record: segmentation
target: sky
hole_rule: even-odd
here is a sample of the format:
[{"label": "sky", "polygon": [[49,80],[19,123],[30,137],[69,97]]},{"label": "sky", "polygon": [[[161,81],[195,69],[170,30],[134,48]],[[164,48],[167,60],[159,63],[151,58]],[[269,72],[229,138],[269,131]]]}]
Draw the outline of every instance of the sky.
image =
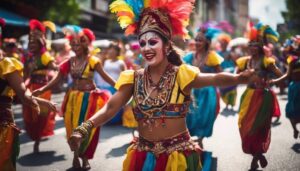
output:
[{"label": "sky", "polygon": [[286,9],[285,0],[249,0],[249,11],[250,17],[258,18],[262,23],[270,25],[272,28],[276,29],[277,24],[283,23],[284,21],[283,17],[281,15],[281,11],[286,11]]}]

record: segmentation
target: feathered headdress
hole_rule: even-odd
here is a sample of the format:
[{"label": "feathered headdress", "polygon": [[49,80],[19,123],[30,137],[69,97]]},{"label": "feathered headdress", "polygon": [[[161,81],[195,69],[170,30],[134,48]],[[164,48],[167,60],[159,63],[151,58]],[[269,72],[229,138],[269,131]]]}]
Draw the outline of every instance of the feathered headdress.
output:
[{"label": "feathered headdress", "polygon": [[221,33],[221,30],[217,29],[218,28],[206,27],[208,28],[204,27],[200,27],[198,30],[198,32],[202,33],[206,36],[204,37],[210,41],[214,38]]},{"label": "feathered headdress", "polygon": [[33,19],[29,21],[29,23],[30,31],[37,30],[43,33],[45,33],[46,29],[44,25],[39,21],[35,19]]},{"label": "feathered headdress", "polygon": [[279,34],[275,31],[268,25],[264,25],[261,23],[259,23],[253,27],[252,24],[249,26],[248,27],[248,32],[247,36],[249,39],[251,44],[251,42],[253,42],[260,43],[258,44],[264,45],[268,44],[270,41],[275,42],[277,42],[279,38]]},{"label": "feathered headdress", "polygon": [[218,35],[218,40],[220,41],[224,41],[228,43],[230,42],[231,38],[231,36],[225,33],[222,33]]},{"label": "feathered headdress", "polygon": [[110,5],[110,9],[112,13],[116,13],[120,26],[125,30],[125,35],[136,34],[140,35],[148,31],[154,31],[159,33],[170,40],[172,35],[178,35],[184,38],[188,38],[188,31],[185,29],[189,22],[190,13],[192,12],[194,0],[116,0]]},{"label": "feathered headdress", "polygon": [[74,37],[75,36],[79,35],[80,31],[81,33],[82,28],[80,26],[74,25],[67,25],[63,27],[62,30],[68,40],[71,41]]}]

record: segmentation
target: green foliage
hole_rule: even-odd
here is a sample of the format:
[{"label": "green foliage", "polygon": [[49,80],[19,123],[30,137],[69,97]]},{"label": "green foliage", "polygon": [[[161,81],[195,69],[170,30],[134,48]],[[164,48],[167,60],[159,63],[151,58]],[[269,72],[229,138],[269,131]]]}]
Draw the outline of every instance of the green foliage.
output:
[{"label": "green foliage", "polygon": [[48,8],[45,9],[45,18],[60,24],[66,23],[73,24],[78,24],[79,22],[78,15],[79,17],[80,11],[78,1],[74,0],[57,0],[53,1],[48,1],[49,4]]},{"label": "green foliage", "polygon": [[299,35],[300,31],[300,1],[298,0],[286,0],[287,11],[286,12],[282,12],[282,15],[285,20],[285,21],[288,25],[289,29],[289,32],[298,33]]}]

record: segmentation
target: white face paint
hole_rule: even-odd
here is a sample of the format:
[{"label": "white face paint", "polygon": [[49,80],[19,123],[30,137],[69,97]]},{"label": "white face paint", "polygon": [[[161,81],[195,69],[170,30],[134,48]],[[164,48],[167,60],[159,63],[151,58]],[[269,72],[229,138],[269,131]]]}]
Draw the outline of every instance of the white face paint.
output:
[{"label": "white face paint", "polygon": [[155,66],[159,64],[164,60],[163,43],[162,39],[160,37],[157,33],[153,32],[147,32],[140,37],[139,41],[141,52],[148,66]]}]

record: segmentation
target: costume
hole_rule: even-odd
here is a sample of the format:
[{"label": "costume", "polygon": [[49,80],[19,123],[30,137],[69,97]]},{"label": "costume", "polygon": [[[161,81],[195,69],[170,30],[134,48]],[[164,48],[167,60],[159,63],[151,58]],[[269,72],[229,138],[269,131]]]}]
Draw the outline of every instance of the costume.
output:
[{"label": "costume", "polygon": [[[134,115],[139,124],[144,124],[149,126],[149,131],[156,126],[155,122],[164,128],[166,119],[174,119],[185,118],[188,111],[190,96],[183,93],[182,90],[195,79],[200,69],[184,64],[176,66],[170,63],[167,67],[159,82],[156,86],[157,96],[151,97],[145,88],[149,85],[150,77],[149,68],[136,70],[138,71],[128,70],[122,72],[115,86],[118,89],[127,84],[132,84],[134,88],[133,98],[136,105],[134,108]],[[117,13],[121,27],[126,28],[125,33],[130,34],[136,33],[139,37],[150,31],[158,34],[167,40],[171,39],[172,35],[178,35],[185,38],[187,34],[185,27],[188,23],[189,16],[193,8],[192,4],[194,0],[181,0],[157,1],[159,0],[131,1],[118,0],[113,2],[110,6],[112,12]],[[140,135],[127,150],[127,155],[123,165],[123,171],[157,170],[202,170],[203,155],[202,151],[197,144],[192,141],[187,130],[185,131],[164,139],[158,140],[150,140]]]},{"label": "costume", "polygon": [[[145,101],[147,94],[144,89],[145,83],[145,79],[148,79],[147,69],[142,69],[135,71],[130,70],[122,72],[120,77],[115,86],[117,90],[122,86],[128,84],[134,84],[134,100],[136,104],[134,108],[134,113],[136,120],[140,123],[148,124],[152,122],[156,119],[160,119],[163,125],[165,118],[175,118],[185,117],[189,108],[190,96],[181,93],[185,86],[192,82],[195,77],[199,72],[197,68],[183,64],[181,66],[177,67],[170,65],[162,78],[162,84],[164,88],[160,90],[159,94],[161,94],[160,99],[150,98]],[[183,170],[187,169],[196,170],[200,170],[202,158],[200,157],[202,153],[198,145],[191,140],[189,133],[186,131],[173,137],[169,137],[160,141],[151,141],[139,136],[128,149],[126,158],[123,165],[123,170],[140,170],[148,168],[151,168],[155,170],[169,170],[172,168],[179,168]]]},{"label": "costume", "polygon": [[[93,83],[94,74],[94,70],[95,66],[100,64],[100,60],[94,56],[88,56],[84,63],[80,64],[80,66],[75,65],[75,57],[70,58],[63,62],[60,66],[60,72],[64,75],[70,74],[74,82],[65,95],[62,105],[62,111],[66,129],[67,137],[68,139],[75,128],[95,114],[98,110],[102,108],[109,98],[109,94],[96,88],[94,81]],[[84,156],[88,159],[92,159],[94,155],[99,139],[100,128],[96,128],[91,131],[88,137],[82,143],[79,150],[79,156],[82,157]],[[78,87],[78,82],[81,80],[90,80],[91,84],[87,84],[83,87]],[[87,31],[87,29],[82,29],[84,30],[77,32],[82,36],[88,36],[85,32],[92,34],[91,31]],[[95,39],[89,37],[90,43]]]},{"label": "costume", "polygon": [[24,66],[20,62],[13,58],[4,58],[0,60],[0,157],[0,170],[16,170],[16,162],[19,152],[19,145],[18,136],[20,132],[15,123],[13,115],[12,108],[13,97],[15,94],[11,87],[10,88],[8,82],[5,78],[6,75],[12,73],[16,71],[21,74]]},{"label": "costume", "polygon": [[[23,105],[23,114],[25,126],[25,129],[30,138],[35,141],[40,139],[43,137],[50,136],[54,134],[55,120],[55,113],[48,111],[48,108],[42,107],[39,115],[34,110],[27,106]],[[54,59],[46,49],[45,44],[40,51],[40,56],[34,57],[33,56],[29,57],[25,63],[25,65],[29,71],[30,81],[27,86],[30,91],[33,91],[42,87],[47,84],[50,80],[48,72],[49,72],[48,66],[50,62],[54,62]],[[36,20],[30,20],[30,39],[37,39],[45,41],[44,35],[46,28],[42,23]],[[49,90],[40,95],[39,97],[47,100],[51,100],[51,90]]]},{"label": "costume", "polygon": [[[238,122],[239,130],[242,141],[242,148],[245,153],[254,155],[259,154],[266,153],[269,147],[271,139],[271,134],[270,130],[271,126],[271,120],[273,115],[279,115],[280,111],[277,99],[273,91],[267,86],[266,81],[271,73],[267,69],[270,64],[275,65],[275,58],[262,56],[259,61],[255,66],[251,66],[251,56],[245,57],[239,58],[236,62],[239,70],[250,69],[254,69],[258,75],[260,79],[256,82],[248,85],[241,98],[239,112],[239,118]],[[252,34],[249,45],[254,46],[258,46],[262,48],[263,44],[262,38],[267,36],[275,38],[276,34],[270,34],[271,28],[267,26],[259,26],[259,24],[256,28],[252,28],[257,33],[250,33]]]},{"label": "costume", "polygon": [[[236,103],[237,89],[236,91],[237,86],[231,86],[227,87],[221,87],[219,88],[221,97],[223,101],[226,105],[230,105],[233,107]],[[224,72],[234,73],[235,69],[235,62],[231,59],[230,58],[230,51],[226,50],[222,51],[219,51],[218,54],[223,57],[224,61],[221,64],[221,66]],[[218,40],[223,43],[225,42],[228,44],[231,39],[229,35],[225,34],[222,34],[218,36]]]},{"label": "costume", "polygon": [[[289,83],[288,92],[288,101],[286,105],[286,117],[290,119],[295,119],[299,124],[300,120],[300,81],[292,81]],[[293,67],[292,71],[293,73],[300,72],[300,57],[296,56],[289,56],[286,63],[291,64],[291,62]]]},{"label": "costume", "polygon": [[[220,107],[219,100],[219,94],[217,88],[213,86],[210,86],[198,89],[193,89],[191,93],[192,97],[192,102],[190,106],[189,114],[187,117],[187,125],[192,136],[205,137],[209,137],[212,135],[213,127],[216,118],[219,112]],[[214,67],[221,64],[223,60],[215,51],[209,51],[205,65],[200,66],[200,71],[206,73],[216,73]],[[193,63],[194,55],[195,54],[191,53],[184,57],[184,61],[188,64],[192,65]]]}]

